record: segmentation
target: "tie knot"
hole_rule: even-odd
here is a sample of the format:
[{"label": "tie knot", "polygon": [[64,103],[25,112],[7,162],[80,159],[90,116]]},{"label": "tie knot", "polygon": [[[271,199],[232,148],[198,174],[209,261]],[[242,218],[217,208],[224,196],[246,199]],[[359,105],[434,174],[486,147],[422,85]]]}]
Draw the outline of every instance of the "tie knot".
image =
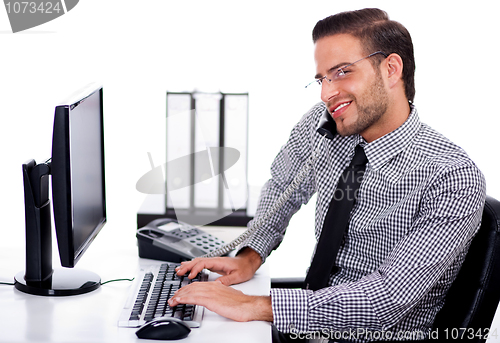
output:
[{"label": "tie knot", "polygon": [[354,166],[361,166],[366,164],[367,162],[367,158],[364,152],[364,150],[359,144],[355,149],[355,154],[352,160],[351,165]]}]

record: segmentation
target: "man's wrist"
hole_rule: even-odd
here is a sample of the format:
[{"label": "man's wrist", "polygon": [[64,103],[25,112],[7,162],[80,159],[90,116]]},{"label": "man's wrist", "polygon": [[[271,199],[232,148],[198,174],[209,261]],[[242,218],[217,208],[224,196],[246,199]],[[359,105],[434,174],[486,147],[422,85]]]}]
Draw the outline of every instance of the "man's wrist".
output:
[{"label": "man's wrist", "polygon": [[273,322],[273,317],[271,297],[269,296],[254,296],[254,308],[253,306],[254,312],[254,316],[253,320],[272,322]]},{"label": "man's wrist", "polygon": [[251,265],[254,272],[261,266],[262,262],[262,258],[259,253],[258,253],[253,249],[249,247],[244,247],[237,255],[237,257],[242,258],[247,260],[250,265]]}]

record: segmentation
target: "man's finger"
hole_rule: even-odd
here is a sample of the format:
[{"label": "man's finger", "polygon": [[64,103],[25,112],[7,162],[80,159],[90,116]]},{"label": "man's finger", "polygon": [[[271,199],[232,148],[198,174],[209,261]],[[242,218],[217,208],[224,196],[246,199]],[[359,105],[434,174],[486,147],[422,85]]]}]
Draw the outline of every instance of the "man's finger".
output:
[{"label": "man's finger", "polygon": [[205,268],[213,271],[218,272],[220,268],[219,261],[213,258],[197,258],[193,260],[182,264],[176,270],[177,274],[181,276],[189,272],[188,277],[191,279],[195,277]]},{"label": "man's finger", "polygon": [[234,274],[227,274],[229,275],[222,276],[216,279],[215,281],[217,281],[226,286],[229,286],[233,284],[234,282]]}]

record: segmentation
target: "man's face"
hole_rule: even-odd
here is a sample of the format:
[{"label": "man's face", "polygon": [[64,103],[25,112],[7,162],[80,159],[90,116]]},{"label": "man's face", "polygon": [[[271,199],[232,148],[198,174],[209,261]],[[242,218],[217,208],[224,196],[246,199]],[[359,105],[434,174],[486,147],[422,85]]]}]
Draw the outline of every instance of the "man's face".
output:
[{"label": "man's face", "polygon": [[[384,115],[387,111],[389,106],[389,96],[379,69],[374,69],[369,58],[379,58],[376,56],[365,59],[367,53],[361,47],[360,40],[350,35],[342,34],[322,38],[317,41],[315,47],[315,54],[317,78],[326,76],[334,81],[330,83],[323,79],[322,85],[321,98],[336,123],[338,134],[346,136],[358,133],[364,136],[371,130],[376,130],[377,126],[383,125]],[[346,74],[336,80],[334,76],[338,69],[361,59],[363,59],[353,65],[343,69]]]}]

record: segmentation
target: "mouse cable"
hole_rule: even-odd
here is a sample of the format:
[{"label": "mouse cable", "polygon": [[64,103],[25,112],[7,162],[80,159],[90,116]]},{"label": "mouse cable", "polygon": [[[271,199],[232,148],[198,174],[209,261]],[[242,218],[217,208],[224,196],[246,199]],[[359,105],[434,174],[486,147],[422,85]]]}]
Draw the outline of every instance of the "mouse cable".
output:
[{"label": "mouse cable", "polygon": [[101,285],[102,285],[113,282],[122,281],[133,281],[135,278],[130,279],[124,278],[120,279],[109,280],[101,283]]}]

